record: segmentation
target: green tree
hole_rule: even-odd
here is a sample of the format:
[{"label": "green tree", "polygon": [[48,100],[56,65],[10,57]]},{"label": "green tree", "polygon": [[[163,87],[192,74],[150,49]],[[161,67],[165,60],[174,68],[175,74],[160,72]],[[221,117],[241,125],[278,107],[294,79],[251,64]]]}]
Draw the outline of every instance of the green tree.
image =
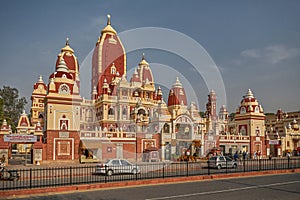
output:
[{"label": "green tree", "polygon": [[0,127],[2,125],[4,118],[4,109],[3,111],[4,102],[2,98],[0,96]]},{"label": "green tree", "polygon": [[[3,114],[1,117],[1,108],[0,111],[0,115],[1,125],[3,121],[3,119],[6,119],[8,124],[10,124],[12,128],[12,131],[15,132],[16,128],[20,115],[24,109],[27,102],[25,98],[26,97],[19,98],[19,94],[18,89],[9,87],[10,86],[3,86],[3,89],[0,89],[0,99],[2,99],[2,104]],[[0,102],[0,107],[1,105],[1,100]]]}]

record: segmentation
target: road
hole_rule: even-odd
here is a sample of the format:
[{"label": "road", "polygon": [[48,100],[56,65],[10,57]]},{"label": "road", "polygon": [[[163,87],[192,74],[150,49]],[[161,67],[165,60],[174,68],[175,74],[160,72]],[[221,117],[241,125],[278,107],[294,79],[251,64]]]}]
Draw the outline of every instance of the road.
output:
[{"label": "road", "polygon": [[181,183],[154,185],[136,187],[116,188],[71,193],[67,194],[61,194],[38,196],[22,198],[23,199],[33,200],[52,199],[70,199],[74,200],[81,199],[87,199],[110,200],[114,199],[123,200],[163,200],[168,199],[172,200],[183,199],[188,200],[211,199],[234,200],[241,200],[239,199],[248,200],[258,199],[271,200],[293,200],[300,199],[300,173],[295,173],[291,174],[287,174],[238,178],[213,180],[207,181],[200,181]]}]

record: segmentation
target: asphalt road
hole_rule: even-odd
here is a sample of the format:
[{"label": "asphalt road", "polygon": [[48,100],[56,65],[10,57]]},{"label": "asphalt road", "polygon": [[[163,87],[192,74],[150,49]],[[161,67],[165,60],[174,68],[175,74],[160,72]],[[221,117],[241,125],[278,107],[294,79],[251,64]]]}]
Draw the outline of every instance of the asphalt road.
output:
[{"label": "asphalt road", "polygon": [[90,200],[88,199],[109,200],[163,200],[167,199],[174,200],[180,199],[191,200],[207,199],[238,200],[263,200],[293,200],[300,199],[300,173],[295,173],[291,174],[285,174],[277,175],[261,176],[242,178],[222,179],[216,180],[181,183],[154,185],[136,187],[114,188],[98,190],[60,194],[28,197],[21,199],[40,200],[45,199],[49,200],[64,199],[70,199],[74,200],[81,199]]}]

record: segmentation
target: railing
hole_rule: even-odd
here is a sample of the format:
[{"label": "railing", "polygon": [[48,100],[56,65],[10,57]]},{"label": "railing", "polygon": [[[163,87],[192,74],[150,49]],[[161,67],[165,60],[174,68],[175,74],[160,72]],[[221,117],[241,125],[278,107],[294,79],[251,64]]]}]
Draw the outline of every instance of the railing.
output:
[{"label": "railing", "polygon": [[83,139],[87,139],[104,138],[109,138],[113,137],[122,138],[135,138],[136,132],[118,131],[82,131],[80,134],[80,138]]},{"label": "railing", "polygon": [[[138,166],[140,173],[134,174],[127,174],[121,173],[110,176],[108,174],[99,174],[97,171],[97,165],[90,165],[62,167],[40,168],[36,168],[13,170],[8,170],[4,173],[8,174],[0,180],[0,190],[9,190],[22,189],[39,188],[72,185],[97,183],[101,183],[136,180],[160,178],[187,176],[196,176],[225,173],[239,173],[255,171],[280,170],[287,169],[293,169],[300,168],[300,158],[295,157],[291,158],[282,158],[250,160],[244,160],[238,161],[237,167],[224,167],[220,169],[213,168],[209,165],[209,161],[185,162],[166,162],[150,163],[133,165],[132,168]],[[9,173],[11,171],[16,172],[21,176],[18,180],[9,180]],[[124,168],[113,169],[120,172],[128,172],[128,167]],[[109,170],[107,167],[104,172]]]}]

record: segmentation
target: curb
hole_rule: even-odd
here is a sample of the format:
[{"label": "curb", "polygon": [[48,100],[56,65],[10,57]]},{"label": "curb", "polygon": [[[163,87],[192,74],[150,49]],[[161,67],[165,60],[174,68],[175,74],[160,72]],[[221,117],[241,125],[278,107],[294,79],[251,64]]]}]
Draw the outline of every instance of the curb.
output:
[{"label": "curb", "polygon": [[8,198],[14,198],[22,196],[29,196],[37,194],[49,195],[53,194],[80,191],[85,191],[99,189],[126,187],[140,186],[151,185],[163,184],[174,183],[186,182],[207,180],[229,178],[234,178],[251,176],[268,175],[276,174],[293,173],[300,173],[300,169],[292,169],[290,170],[279,170],[256,172],[235,173],[229,174],[222,174],[206,175],[183,177],[178,177],[162,178],[132,181],[117,182],[105,183],[87,184],[79,185],[65,186],[45,188],[39,188],[18,190],[0,191],[1,198],[5,197]]}]

